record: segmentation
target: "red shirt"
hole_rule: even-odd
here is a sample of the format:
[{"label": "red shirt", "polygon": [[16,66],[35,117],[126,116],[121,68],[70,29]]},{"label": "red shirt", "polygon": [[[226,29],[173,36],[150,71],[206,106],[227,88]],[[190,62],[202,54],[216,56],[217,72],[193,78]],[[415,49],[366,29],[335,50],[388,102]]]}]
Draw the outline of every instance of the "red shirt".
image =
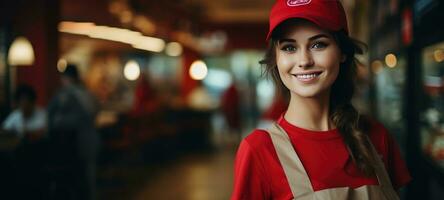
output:
[{"label": "red shirt", "polygon": [[[341,136],[337,129],[325,131],[313,131],[302,129],[291,124],[282,117],[277,122],[288,134],[291,141],[310,179],[314,191],[338,187],[349,187],[356,188],[365,185],[378,185],[377,177],[366,177],[351,160]],[[235,162],[235,176],[234,189],[231,200],[243,199],[247,200],[274,199],[292,199],[293,197],[288,183],[282,167],[276,153],[269,134],[263,130],[255,130],[242,141],[238,150]],[[405,185],[409,182],[411,178],[404,162],[400,154],[399,148],[396,143],[381,124],[373,122],[370,132],[370,138],[377,151],[382,156],[393,185],[396,190]]]}]

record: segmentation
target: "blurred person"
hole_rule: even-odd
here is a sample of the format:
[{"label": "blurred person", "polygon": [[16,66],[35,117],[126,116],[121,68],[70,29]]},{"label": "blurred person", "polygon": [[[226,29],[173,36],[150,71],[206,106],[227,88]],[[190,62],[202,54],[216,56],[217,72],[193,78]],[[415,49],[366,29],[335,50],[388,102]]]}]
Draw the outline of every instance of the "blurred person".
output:
[{"label": "blurred person", "polygon": [[99,136],[95,129],[94,125],[97,108],[94,99],[83,86],[80,80],[78,71],[75,65],[69,64],[61,75],[61,81],[62,87],[53,98],[48,106],[49,136],[52,142],[54,157],[55,161],[64,168],[66,174],[62,178],[61,182],[55,182],[56,188],[62,185],[68,187],[67,192],[69,196],[63,196],[64,199],[95,199],[95,189],[96,181],[95,177],[96,169],[96,163],[99,147]]},{"label": "blurred person", "polygon": [[10,113],[3,123],[2,128],[3,132],[13,134],[20,138],[25,138],[31,141],[39,140],[44,135],[46,131],[47,119],[45,110],[41,108],[36,105],[36,100],[37,96],[35,90],[31,86],[27,85],[21,85],[17,87],[15,94],[15,101],[18,107]]},{"label": "blurred person", "polygon": [[143,72],[137,82],[134,94],[134,102],[132,110],[132,113],[136,115],[151,113],[152,113],[159,109],[159,104],[157,100],[157,96],[154,89],[152,87],[147,76]]},{"label": "blurred person", "polygon": [[235,84],[235,82],[233,82],[226,90],[222,95],[221,98],[221,108],[223,116],[224,116],[227,127],[230,134],[237,134],[240,140],[241,134],[241,122],[240,103],[240,99],[239,92]]},{"label": "blurred person", "polygon": [[277,0],[270,13],[270,27],[267,39],[269,47],[261,63],[277,85],[283,84],[290,93],[290,101],[287,109],[268,130],[255,130],[241,142],[236,156],[234,190],[231,199],[345,199],[399,199],[397,191],[412,179],[400,154],[399,148],[383,125],[367,117],[361,116],[351,103],[355,84],[356,70],[355,55],[363,52],[360,43],[348,36],[347,20],[343,8],[339,0]]}]

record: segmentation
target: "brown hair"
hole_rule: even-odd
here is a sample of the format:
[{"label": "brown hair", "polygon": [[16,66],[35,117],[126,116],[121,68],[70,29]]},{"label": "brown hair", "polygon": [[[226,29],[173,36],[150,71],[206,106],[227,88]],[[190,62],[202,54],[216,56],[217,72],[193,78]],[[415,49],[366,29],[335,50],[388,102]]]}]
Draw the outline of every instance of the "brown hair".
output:
[{"label": "brown hair", "polygon": [[[346,60],[340,64],[340,70],[337,78],[331,87],[330,104],[330,110],[329,117],[336,126],[342,136],[351,157],[358,167],[365,175],[370,176],[374,174],[374,162],[371,154],[369,140],[366,139],[369,125],[369,120],[359,114],[351,102],[355,89],[355,83],[357,75],[357,63],[360,63],[355,57],[356,54],[362,54],[367,46],[363,43],[350,37],[343,31],[331,32],[342,53],[346,55]],[[263,75],[269,75],[278,87],[285,87],[279,75],[276,62],[276,46],[278,39],[282,33],[282,25],[288,23],[285,22],[276,28],[270,40],[268,48],[264,57],[259,63],[264,67]],[[290,23],[292,23],[292,20],[286,20]]]}]

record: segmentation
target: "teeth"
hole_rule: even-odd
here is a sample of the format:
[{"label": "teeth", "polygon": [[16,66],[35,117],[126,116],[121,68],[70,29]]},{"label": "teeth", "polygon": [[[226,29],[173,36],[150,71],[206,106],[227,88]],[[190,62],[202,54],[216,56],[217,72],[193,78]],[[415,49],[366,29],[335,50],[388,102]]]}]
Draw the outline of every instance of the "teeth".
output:
[{"label": "teeth", "polygon": [[306,79],[310,79],[315,77],[319,75],[315,74],[304,74],[302,75],[297,75],[296,74],[297,78]]}]

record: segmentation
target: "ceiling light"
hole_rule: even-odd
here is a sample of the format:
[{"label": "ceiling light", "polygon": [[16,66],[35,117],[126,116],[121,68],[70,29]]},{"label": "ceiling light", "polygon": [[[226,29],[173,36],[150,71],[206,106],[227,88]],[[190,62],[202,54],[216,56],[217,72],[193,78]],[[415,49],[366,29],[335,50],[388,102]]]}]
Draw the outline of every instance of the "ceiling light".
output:
[{"label": "ceiling light", "polygon": [[33,65],[34,63],[35,57],[33,48],[29,40],[24,37],[17,37],[13,42],[9,50],[8,55],[8,64],[16,66],[20,65],[24,66],[29,65]]}]

